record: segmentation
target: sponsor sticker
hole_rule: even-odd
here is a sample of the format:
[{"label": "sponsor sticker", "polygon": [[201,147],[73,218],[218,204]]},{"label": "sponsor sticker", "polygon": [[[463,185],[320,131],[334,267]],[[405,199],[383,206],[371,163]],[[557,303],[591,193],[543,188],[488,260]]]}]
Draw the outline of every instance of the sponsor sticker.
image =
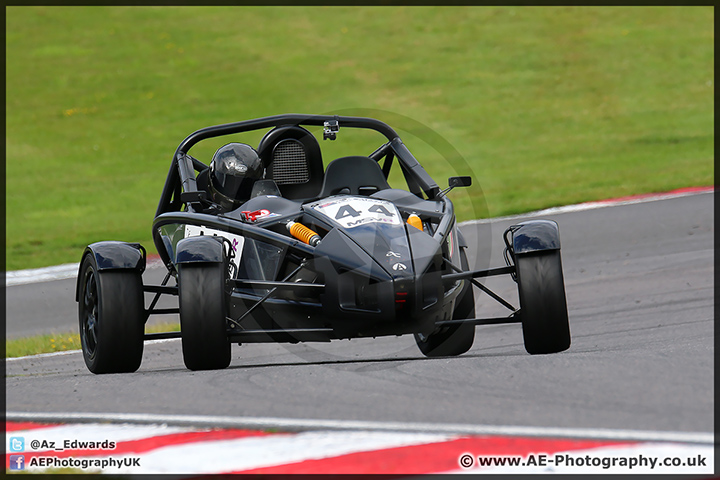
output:
[{"label": "sponsor sticker", "polygon": [[240,261],[242,253],[242,248],[244,244],[244,237],[227,232],[213,229],[202,226],[199,226],[186,224],[184,238],[196,236],[219,236],[228,239],[235,254],[235,255],[232,261],[236,268],[239,268]]}]

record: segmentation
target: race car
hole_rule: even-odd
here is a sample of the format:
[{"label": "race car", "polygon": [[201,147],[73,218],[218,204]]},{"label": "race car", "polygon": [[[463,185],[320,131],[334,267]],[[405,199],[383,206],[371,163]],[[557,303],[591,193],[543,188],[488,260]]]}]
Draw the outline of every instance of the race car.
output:
[{"label": "race car", "polygon": [[[544,219],[515,224],[504,233],[506,265],[472,271],[468,265],[467,243],[457,226],[453,204],[446,194],[453,188],[471,186],[471,177],[450,177],[447,188],[441,189],[411,153],[393,128],[379,120],[361,117],[286,114],[213,126],[197,130],[180,143],[174,154],[152,227],[153,242],[168,272],[160,285],[144,285],[142,275],[146,265],[146,248],[136,243],[105,241],[88,245],[81,258],[76,291],[81,342],[85,363],[92,373],[134,372],[140,367],[145,340],[180,337],[185,366],[191,370],[225,369],[231,362],[231,345],[256,342],[326,342],[337,339],[413,334],[423,356],[460,356],[472,347],[476,325],[521,322],[525,348],[531,354],[557,353],[569,349],[570,335],[557,223]],[[324,166],[319,140],[309,129],[322,133],[323,141],[333,141],[355,130],[375,131],[382,140],[374,151],[336,158]],[[191,148],[203,140],[255,131],[264,134],[257,147],[232,141],[218,149],[208,164],[190,155]],[[476,279],[507,274],[517,283],[519,308],[513,306]],[[507,307],[508,316],[477,318],[474,288]],[[148,317],[158,314],[179,314],[180,332],[144,333]],[[392,188],[387,180],[394,165],[400,169],[406,188]],[[160,296],[177,296],[178,308],[157,308]],[[147,307],[145,293],[153,294]]]}]

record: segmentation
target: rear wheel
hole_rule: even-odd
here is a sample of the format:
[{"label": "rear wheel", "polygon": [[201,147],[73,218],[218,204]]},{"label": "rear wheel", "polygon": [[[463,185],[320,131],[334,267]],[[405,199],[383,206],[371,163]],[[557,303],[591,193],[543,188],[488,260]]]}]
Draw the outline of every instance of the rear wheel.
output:
[{"label": "rear wheel", "polygon": [[227,334],[225,281],[226,269],[223,263],[180,264],[178,272],[179,299],[182,346],[184,362],[189,370],[206,370],[227,368],[231,359],[231,346]]},{"label": "rear wheel", "polygon": [[[419,333],[415,333],[415,340],[421,352],[428,357],[457,356],[466,352],[471,348],[474,341],[475,325],[460,325],[444,327],[438,331],[427,336]],[[459,296],[453,312],[453,319],[475,318],[475,304],[473,291],[471,282],[467,280],[463,290]],[[464,271],[469,270],[469,264],[464,249],[460,249],[461,266]]]},{"label": "rear wheel", "polygon": [[134,270],[117,270],[99,271],[93,255],[86,255],[80,268],[79,313],[79,328],[84,360],[89,370],[95,374],[133,372],[138,369],[142,361],[144,329],[144,300],[141,273]]},{"label": "rear wheel", "polygon": [[571,342],[566,299],[560,253],[559,249],[529,254],[519,255],[515,258],[524,342],[526,351],[531,354],[544,354],[561,352],[569,348]]}]

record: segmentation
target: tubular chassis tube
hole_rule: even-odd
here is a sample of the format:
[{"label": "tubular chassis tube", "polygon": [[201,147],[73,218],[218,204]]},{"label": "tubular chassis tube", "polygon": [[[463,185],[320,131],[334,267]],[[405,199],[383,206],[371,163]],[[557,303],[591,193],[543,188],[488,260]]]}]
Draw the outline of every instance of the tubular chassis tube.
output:
[{"label": "tubular chassis tube", "polygon": [[[153,236],[156,245],[163,245],[160,236],[159,228],[168,224],[188,224],[202,226],[226,231],[230,233],[261,241],[282,248],[287,247],[293,252],[303,256],[312,256],[315,248],[300,241],[257,226],[243,223],[239,221],[217,216],[197,213],[181,212],[172,212],[159,215],[153,223]],[[159,248],[158,252],[166,266],[172,265],[172,260],[165,248]]]},{"label": "tubular chassis tube", "polygon": [[462,279],[477,278],[510,274],[515,272],[515,266],[508,266],[506,267],[499,267],[482,270],[461,272],[462,273],[447,274],[442,276],[443,283],[451,283]]}]

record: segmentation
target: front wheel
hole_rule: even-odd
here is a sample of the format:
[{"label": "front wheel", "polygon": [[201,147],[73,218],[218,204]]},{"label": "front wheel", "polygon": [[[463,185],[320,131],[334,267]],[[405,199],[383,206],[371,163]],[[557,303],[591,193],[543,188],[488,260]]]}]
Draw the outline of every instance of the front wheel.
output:
[{"label": "front wheel", "polygon": [[[469,324],[463,324],[440,328],[439,331],[426,336],[419,333],[414,334],[416,342],[422,354],[428,357],[457,356],[467,352],[473,346],[475,331],[475,325]],[[472,285],[468,279],[459,296],[453,312],[453,319],[460,319],[475,318],[475,303]],[[464,249],[460,249],[461,266],[463,271],[469,271],[469,264]]]},{"label": "front wheel", "polygon": [[227,332],[225,286],[226,269],[223,263],[179,264],[178,277],[181,333],[183,357],[186,367],[191,370],[209,370],[227,368],[231,359],[231,346]]},{"label": "front wheel", "polygon": [[559,249],[528,254],[519,255],[515,258],[524,343],[526,351],[531,354],[544,354],[561,352],[569,348],[571,340],[569,328],[568,314],[560,254]]},{"label": "front wheel", "polygon": [[141,273],[134,270],[117,270],[99,271],[93,255],[86,255],[81,263],[79,286],[79,329],[84,360],[89,370],[96,374],[133,372],[138,369],[142,360],[144,335],[144,300]]}]

